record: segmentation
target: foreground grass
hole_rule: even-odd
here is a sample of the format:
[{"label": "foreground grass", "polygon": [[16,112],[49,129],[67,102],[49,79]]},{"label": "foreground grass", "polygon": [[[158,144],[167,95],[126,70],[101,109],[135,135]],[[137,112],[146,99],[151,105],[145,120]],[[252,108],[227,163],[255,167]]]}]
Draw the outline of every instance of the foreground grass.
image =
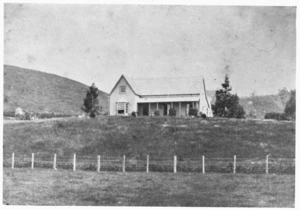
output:
[{"label": "foreground grass", "polygon": [[107,155],[120,156],[125,155],[128,157],[145,158],[148,153],[151,157],[164,156],[172,157],[175,154],[183,157],[204,155],[208,157],[233,157],[234,154],[241,158],[246,157],[264,158],[267,154],[271,157],[295,158],[295,122],[262,121],[225,119],[192,119],[165,117],[101,117],[97,119],[71,119],[60,121],[50,121],[35,123],[4,124],[3,141],[3,152],[10,157],[12,152],[25,155],[33,152],[37,154],[53,155],[55,153],[61,156],[70,156],[74,153],[81,155]]},{"label": "foreground grass", "polygon": [[4,168],[3,200],[3,204],[16,205],[88,205],[111,206],[188,206],[211,207],[294,207],[295,197],[295,176],[287,175],[238,175],[212,174],[164,173],[101,173],[77,171],[76,172],[55,170],[8,169]]}]

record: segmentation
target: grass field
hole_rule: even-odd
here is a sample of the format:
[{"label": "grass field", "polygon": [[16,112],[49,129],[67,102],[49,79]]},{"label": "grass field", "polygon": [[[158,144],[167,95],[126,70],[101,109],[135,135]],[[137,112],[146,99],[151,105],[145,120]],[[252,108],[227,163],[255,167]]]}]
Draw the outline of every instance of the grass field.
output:
[{"label": "grass field", "polygon": [[[74,152],[79,156],[111,155],[116,156],[125,155],[130,158],[144,158],[148,154],[152,157],[171,157],[175,154],[181,157],[192,157],[204,155],[208,157],[232,157],[236,154],[238,158],[264,158],[268,154],[272,157],[295,158],[295,122],[216,119],[192,119],[165,117],[100,117],[96,119],[82,119],[74,118],[58,120],[4,124],[3,141],[4,158],[9,157],[13,151],[17,156],[34,153],[38,155],[45,155],[72,156]],[[247,207],[293,207],[295,200],[295,175],[231,174],[170,173],[120,172],[108,172],[80,171],[41,169],[14,169],[4,168],[4,192],[4,204],[53,205],[61,205],[148,206],[156,206]]]},{"label": "grass field", "polygon": [[188,206],[211,207],[294,207],[295,197],[295,176],[287,175],[231,175],[212,174],[206,175],[193,173],[189,174],[185,173],[148,173],[107,173],[85,172],[81,171],[75,172],[66,171],[19,169],[4,169],[3,200],[3,204],[16,205],[90,205],[113,206]]},{"label": "grass field", "polygon": [[11,124],[4,124],[3,141],[3,148],[4,154],[10,157],[12,152],[29,155],[33,152],[37,154],[53,155],[55,153],[61,156],[72,156],[74,152],[78,155],[109,155],[120,156],[125,155],[128,157],[145,158],[147,154],[153,157],[171,157],[175,154],[184,157],[199,156],[204,155],[207,157],[221,157],[232,158],[234,154],[239,158],[246,158],[251,157],[264,159],[267,154],[271,157],[290,158],[295,158],[295,122],[250,120],[208,119],[192,119],[165,117],[100,117],[97,119],[83,119],[73,118],[66,120],[56,120],[41,122],[34,122]]}]

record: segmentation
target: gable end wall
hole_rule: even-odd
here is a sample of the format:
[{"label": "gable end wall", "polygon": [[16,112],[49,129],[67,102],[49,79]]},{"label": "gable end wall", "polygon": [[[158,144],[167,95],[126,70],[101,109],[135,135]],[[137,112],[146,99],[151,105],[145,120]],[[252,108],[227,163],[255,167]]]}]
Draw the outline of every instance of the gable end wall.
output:
[{"label": "gable end wall", "polygon": [[[133,111],[137,111],[136,99],[137,97],[130,87],[129,85],[123,77],[116,86],[116,87],[113,91],[110,96],[110,115],[117,115],[116,106],[116,102],[121,99],[124,99],[129,102],[128,107],[128,114],[130,115]],[[126,93],[120,93],[120,86],[126,86]]]}]

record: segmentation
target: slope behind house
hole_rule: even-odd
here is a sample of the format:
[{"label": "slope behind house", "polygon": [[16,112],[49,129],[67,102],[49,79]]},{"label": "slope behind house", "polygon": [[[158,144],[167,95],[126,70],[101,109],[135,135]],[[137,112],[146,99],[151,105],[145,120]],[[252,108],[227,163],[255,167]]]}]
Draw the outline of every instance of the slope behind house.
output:
[{"label": "slope behind house", "polygon": [[[73,80],[55,75],[33,70],[25,69],[13,66],[4,65],[4,112],[13,112],[17,107],[21,107],[25,111],[29,111],[41,113],[50,113],[73,114],[78,114],[82,113],[81,108],[85,96],[88,89],[88,86]],[[100,90],[100,102],[104,112],[108,112],[108,95]]]}]

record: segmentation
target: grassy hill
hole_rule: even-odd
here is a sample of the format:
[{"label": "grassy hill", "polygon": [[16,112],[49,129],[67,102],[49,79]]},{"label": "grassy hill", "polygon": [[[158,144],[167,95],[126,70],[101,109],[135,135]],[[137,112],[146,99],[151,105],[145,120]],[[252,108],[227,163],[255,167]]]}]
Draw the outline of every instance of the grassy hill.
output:
[{"label": "grassy hill", "polygon": [[283,99],[278,95],[267,95],[265,96],[255,96],[251,97],[243,98],[240,99],[240,103],[244,108],[248,117],[259,118],[264,118],[265,114],[269,112],[272,112],[283,113],[284,111],[285,106],[287,102],[288,98],[284,99]]},{"label": "grassy hill", "polygon": [[91,155],[118,156],[125,155],[129,157],[140,158],[144,157],[148,154],[153,157],[170,157],[175,154],[185,157],[198,156],[205,155],[209,157],[233,157],[234,154],[240,157],[245,157],[264,158],[268,153],[272,157],[295,158],[295,122],[281,121],[244,120],[216,119],[218,118],[204,120],[202,119],[162,117],[108,117],[104,116],[97,119],[81,119],[77,118],[58,121],[48,121],[40,123],[31,122],[15,124],[4,124],[3,143],[3,148],[4,154],[10,156],[12,152],[20,155],[25,154],[29,155],[33,152],[52,156],[55,152],[60,156],[68,156],[71,158],[73,153],[77,153],[80,156]]},{"label": "grassy hill", "polygon": [[[40,113],[49,113],[72,114],[79,114],[82,112],[80,108],[83,102],[88,86],[73,80],[55,75],[33,70],[25,69],[13,66],[4,65],[4,112],[14,112],[17,107],[21,107],[25,111],[30,111]],[[101,105],[105,111],[108,111],[108,95],[101,91],[100,96]]]},{"label": "grassy hill", "polygon": [[[280,96],[279,94],[275,95],[268,95],[258,96],[244,97],[240,97],[239,103],[242,105],[246,113],[246,117],[249,118],[255,118],[264,119],[265,114],[271,112],[283,113],[287,102],[289,99],[289,94],[284,96]],[[210,97],[212,99],[211,103],[214,104],[216,99],[215,96],[215,91],[208,91],[207,93]]]},{"label": "grassy hill", "polygon": [[[51,74],[7,65],[4,65],[4,113],[14,112],[17,107],[21,107],[25,111],[29,111],[41,113],[75,114],[81,114],[81,108],[88,86],[73,80]],[[278,95],[269,95],[263,96],[244,97],[240,98],[240,103],[245,109],[247,117],[260,118],[264,118],[264,115],[268,112],[283,112],[286,103],[288,98],[283,99]],[[108,112],[108,94],[101,91],[100,96],[101,105],[104,111]],[[207,91],[208,96],[212,99],[212,103],[215,103],[215,91]]]}]

